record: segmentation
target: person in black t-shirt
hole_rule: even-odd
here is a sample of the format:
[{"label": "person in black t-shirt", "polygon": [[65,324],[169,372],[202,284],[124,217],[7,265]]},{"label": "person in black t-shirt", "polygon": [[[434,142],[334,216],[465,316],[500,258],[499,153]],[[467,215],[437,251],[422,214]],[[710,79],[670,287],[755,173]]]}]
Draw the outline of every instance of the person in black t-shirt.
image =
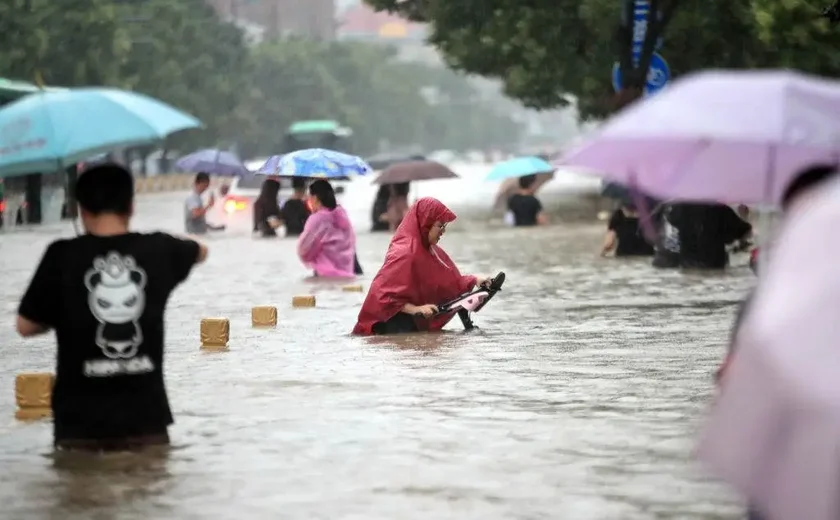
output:
[{"label": "person in black t-shirt", "polygon": [[747,237],[752,232],[752,226],[740,218],[732,208],[726,205],[717,203],[682,203],[673,205],[669,217],[670,223],[678,230],[680,239],[680,264],[682,268],[703,269],[725,269],[729,263],[729,256],[726,250],[727,245]]},{"label": "person in black t-shirt", "polygon": [[653,256],[654,248],[645,238],[640,225],[640,221],[635,206],[629,202],[625,202],[621,207],[613,213],[608,224],[608,228],[600,255],[605,256],[615,249],[615,257],[638,256]]},{"label": "person in black t-shirt", "polygon": [[302,232],[306,221],[310,215],[310,211],[305,202],[306,196],[306,179],[295,176],[292,180],[294,195],[288,200],[284,204],[281,210],[280,218],[285,225],[286,231],[286,236],[299,236]]},{"label": "person in black t-shirt", "polygon": [[282,225],[281,214],[281,209],[278,202],[278,195],[280,188],[280,184],[278,180],[270,178],[264,181],[260,189],[260,193],[253,206],[254,231],[259,233],[263,237],[277,237],[276,229]]},{"label": "person in black t-shirt", "polygon": [[207,255],[207,248],[192,240],[179,239],[164,233],[131,233],[128,228],[133,209],[133,180],[131,174],[120,166],[107,164],[94,167],[79,176],[75,190],[85,234],[74,238],[57,240],[48,246],[22,299],[18,311],[17,330],[24,338],[55,330],[58,350],[55,385],[53,390],[54,442],[57,449],[122,450],[153,444],[169,444],[168,427],[173,421],[163,379],[164,316],[167,300],[172,292]]},{"label": "person in black t-shirt", "polygon": [[391,195],[391,185],[380,185],[371,210],[371,221],[372,223],[371,232],[378,232],[389,231],[389,225],[387,217],[388,206],[388,202]]},{"label": "person in black t-shirt", "polygon": [[548,219],[543,210],[542,203],[534,196],[534,186],[537,179],[536,175],[528,175],[519,178],[519,191],[508,199],[509,218],[516,227],[529,226],[544,225],[548,223]]}]

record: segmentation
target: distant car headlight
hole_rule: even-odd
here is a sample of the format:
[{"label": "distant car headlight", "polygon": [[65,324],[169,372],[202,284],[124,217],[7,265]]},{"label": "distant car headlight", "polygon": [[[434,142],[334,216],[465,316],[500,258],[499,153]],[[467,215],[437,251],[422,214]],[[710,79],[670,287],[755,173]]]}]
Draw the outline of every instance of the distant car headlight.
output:
[{"label": "distant car headlight", "polygon": [[224,202],[223,206],[224,210],[227,214],[231,214],[240,211],[246,210],[248,206],[248,201],[243,199],[232,197],[228,197]]}]

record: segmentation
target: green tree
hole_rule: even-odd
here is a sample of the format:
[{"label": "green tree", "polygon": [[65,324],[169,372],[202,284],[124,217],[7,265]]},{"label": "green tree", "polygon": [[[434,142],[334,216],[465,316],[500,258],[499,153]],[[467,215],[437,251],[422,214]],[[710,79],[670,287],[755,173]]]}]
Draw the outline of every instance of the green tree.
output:
[{"label": "green tree", "polygon": [[336,81],[340,89],[346,123],[354,129],[354,139],[359,150],[370,151],[376,150],[383,137],[392,142],[405,143],[410,142],[417,137],[418,118],[427,107],[419,92],[418,85],[406,77],[406,66],[396,61],[395,51],[389,47],[360,43],[335,42],[317,48],[319,58]]},{"label": "green tree", "polygon": [[440,50],[449,65],[459,70],[504,80],[505,92],[530,107],[542,109],[564,106],[576,98],[584,116],[600,116],[614,108],[611,83],[611,70],[614,62],[620,62],[630,98],[637,95],[655,45],[661,35],[664,39],[663,53],[676,74],[697,68],[713,66],[750,66],[756,46],[754,19],[747,4],[728,0],[651,0],[651,12],[661,12],[661,17],[649,16],[644,50],[637,68],[630,63],[631,24],[622,24],[622,18],[633,19],[621,11],[628,5],[610,0],[463,0],[456,2],[412,0],[364,0],[376,9],[400,13],[407,12],[417,20],[430,22],[430,42]]},{"label": "green tree", "polygon": [[[475,92],[464,77],[446,69],[398,60],[394,49],[380,45],[340,42],[325,43],[298,39],[283,39],[262,44],[252,51],[247,80],[239,109],[243,115],[243,124],[237,128],[244,144],[245,155],[265,155],[279,152],[284,132],[293,121],[308,119],[334,119],[354,129],[354,151],[362,154],[375,153],[383,141],[393,147],[462,147],[480,146],[489,140],[506,141],[518,139],[518,126],[496,114],[492,108],[468,100],[475,98]],[[429,91],[438,94],[434,100],[430,98]]]},{"label": "green tree", "polygon": [[302,39],[285,39],[263,43],[252,50],[245,79],[247,85],[240,100],[243,119],[237,129],[242,139],[246,155],[258,154],[265,155],[278,153],[283,142],[283,136],[290,124],[298,120],[327,119],[345,121],[344,106],[340,85],[325,64],[321,50],[322,44]]},{"label": "green tree", "polygon": [[758,37],[762,45],[761,65],[798,69],[811,73],[829,77],[840,77],[840,55],[837,51],[840,40],[840,30],[821,15],[822,8],[831,2],[819,0],[751,0],[750,6],[758,28]]},{"label": "green tree", "polygon": [[0,3],[0,48],[4,49],[0,55],[0,76],[29,81],[43,80],[46,84],[59,86],[120,85],[120,69],[128,54],[130,43],[125,32],[121,28],[115,7],[111,0],[73,0],[72,5],[49,0],[5,0]]},{"label": "green tree", "polygon": [[120,5],[119,15],[124,20],[132,42],[131,52],[121,71],[123,80],[129,87],[164,101],[199,118],[205,125],[204,132],[190,132],[176,135],[171,141],[171,145],[189,148],[230,144],[237,139],[236,128],[240,114],[237,109],[241,95],[246,86],[245,75],[248,59],[248,51],[239,28],[222,20],[205,0],[145,0],[141,2],[126,2]]}]

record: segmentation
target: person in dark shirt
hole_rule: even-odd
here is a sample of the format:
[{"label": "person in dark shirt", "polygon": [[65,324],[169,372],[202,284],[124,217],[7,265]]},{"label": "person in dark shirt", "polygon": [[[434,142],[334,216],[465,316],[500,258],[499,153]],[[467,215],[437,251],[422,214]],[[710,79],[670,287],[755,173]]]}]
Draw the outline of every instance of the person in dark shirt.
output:
[{"label": "person in dark shirt", "polygon": [[388,204],[391,194],[391,189],[390,185],[380,185],[371,210],[372,232],[380,232],[389,231],[389,225],[387,216]]},{"label": "person in dark shirt", "polygon": [[387,207],[386,216],[390,231],[394,232],[398,228],[406,214],[408,213],[410,206],[408,199],[410,192],[410,182],[405,182],[391,185],[391,194],[388,200]]},{"label": "person in dark shirt", "polygon": [[263,182],[258,196],[253,206],[254,231],[259,233],[263,237],[277,237],[276,229],[282,225],[281,209],[278,202],[278,194],[281,186],[278,180],[269,178]]},{"label": "person in dark shirt", "polygon": [[285,202],[281,210],[280,217],[285,226],[286,232],[286,236],[299,236],[303,231],[306,221],[311,213],[305,202],[307,186],[305,178],[295,177],[291,179],[294,192],[293,196]]},{"label": "person in dark shirt", "polygon": [[[753,246],[753,231],[752,228],[748,234],[736,241],[730,249],[731,252],[736,253],[749,252]],[[746,222],[750,222],[751,213],[750,209],[747,205],[741,204],[737,206],[736,212],[739,217]]]},{"label": "person in dark shirt", "polygon": [[508,206],[509,214],[512,218],[513,225],[519,227],[542,225],[548,224],[548,219],[543,210],[542,204],[534,194],[534,189],[537,178],[537,175],[528,175],[519,178],[519,191],[513,195],[508,200]]},{"label": "person in dark shirt", "polygon": [[174,289],[188,277],[194,265],[205,260],[208,249],[194,241],[176,238],[164,233],[137,233],[128,231],[133,208],[134,189],[132,175],[121,166],[105,164],[94,167],[79,175],[75,190],[85,234],[71,239],[58,239],[48,246],[19,305],[16,331],[25,338],[54,330],[58,349],[55,384],[52,394],[54,444],[57,449],[106,450],[125,450],[155,444],[169,444],[168,427],[173,421],[163,377],[164,317],[167,300]]},{"label": "person in dark shirt", "polygon": [[668,218],[670,222],[678,231],[680,239],[680,266],[685,268],[700,269],[725,269],[729,262],[729,256],[726,250],[727,245],[747,237],[752,232],[752,226],[741,218],[731,207],[721,204],[682,203],[673,205]]},{"label": "person in dark shirt", "polygon": [[653,267],[663,269],[678,268],[680,265],[680,259],[679,232],[669,223],[668,218],[671,210],[671,206],[667,204],[659,205],[658,224],[659,232],[656,243],[654,247],[654,256],[652,262]]},{"label": "person in dark shirt", "polygon": [[645,239],[638,214],[635,205],[629,202],[624,202],[621,207],[613,213],[608,223],[608,228],[600,255],[605,256],[615,250],[615,257],[640,256],[652,256],[655,248]]}]

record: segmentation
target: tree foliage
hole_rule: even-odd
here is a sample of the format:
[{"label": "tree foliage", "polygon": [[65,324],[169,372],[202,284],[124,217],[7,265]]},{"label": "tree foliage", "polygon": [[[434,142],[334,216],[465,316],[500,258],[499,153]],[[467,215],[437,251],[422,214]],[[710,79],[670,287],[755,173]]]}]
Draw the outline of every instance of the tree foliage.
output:
[{"label": "tree foliage", "polygon": [[236,27],[219,19],[205,0],[144,0],[140,2],[126,2],[120,5],[118,14],[132,43],[129,55],[121,70],[121,79],[126,86],[157,98],[196,116],[206,124],[203,132],[192,132],[177,136],[174,144],[193,148],[208,140],[229,141],[235,139],[236,110],[242,90],[246,85],[248,53],[241,31]]},{"label": "tree foliage", "polygon": [[121,30],[115,7],[111,0],[73,0],[72,10],[64,3],[51,0],[3,0],[0,5],[0,76],[30,81],[42,79],[49,84],[69,86],[120,84],[120,70],[129,53],[130,43],[125,33]]},{"label": "tree foliage", "polygon": [[253,50],[246,113],[251,114],[246,130],[252,153],[270,153],[278,147],[283,132],[294,120],[317,119],[335,119],[354,129],[354,149],[363,152],[373,152],[383,143],[393,146],[417,144],[429,148],[465,148],[514,144],[518,139],[519,127],[507,117],[495,113],[493,107],[477,98],[477,94],[464,77],[445,69],[400,61],[392,48],[362,43],[322,43],[299,39],[286,39],[261,45]]},{"label": "tree foliage", "polygon": [[518,141],[519,125],[497,112],[491,100],[481,100],[464,75],[440,68],[400,61],[394,49],[376,44],[325,42],[287,38],[248,47],[238,26],[220,19],[206,0],[73,0],[72,4],[46,0],[8,0],[0,3],[0,38],[4,51],[0,56],[0,76],[32,81],[39,70],[47,84],[58,86],[105,85],[127,88],[151,95],[200,118],[205,128],[177,134],[166,144],[181,151],[208,146],[227,147],[236,144],[245,156],[279,153],[284,132],[294,120],[333,119],[354,129],[354,150],[370,154],[386,143],[391,147],[413,146],[459,148],[511,145]]},{"label": "tree foliage", "polygon": [[763,53],[761,58],[762,64],[772,64],[779,67],[793,68],[820,75],[834,77],[840,75],[840,53],[837,52],[840,41],[840,29],[821,16],[821,10],[832,2],[819,0],[751,0],[750,5],[757,27],[757,32]]},{"label": "tree foliage", "polygon": [[535,108],[549,108],[566,105],[575,97],[584,116],[601,116],[615,107],[612,103],[611,68],[616,61],[621,64],[626,87],[638,90],[646,77],[647,65],[659,37],[664,38],[660,53],[668,60],[673,76],[704,68],[737,68],[788,66],[834,75],[838,72],[832,37],[824,22],[819,20],[819,7],[816,0],[753,0],[746,2],[727,0],[652,0],[644,49],[638,68],[630,63],[631,23],[621,23],[633,17],[625,9],[632,7],[632,3],[612,0],[461,0],[454,2],[432,0],[364,0],[375,9],[397,13],[430,23],[430,41],[441,50],[450,65],[463,71],[502,79],[508,94]]}]

